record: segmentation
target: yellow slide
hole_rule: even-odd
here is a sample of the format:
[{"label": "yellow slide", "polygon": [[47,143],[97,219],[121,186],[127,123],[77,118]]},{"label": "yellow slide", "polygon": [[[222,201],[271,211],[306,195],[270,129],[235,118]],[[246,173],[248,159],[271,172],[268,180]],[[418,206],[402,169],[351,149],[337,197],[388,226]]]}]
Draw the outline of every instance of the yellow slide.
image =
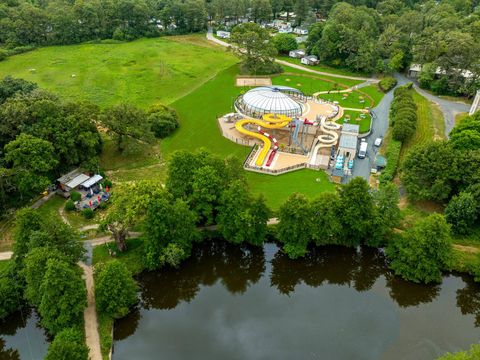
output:
[{"label": "yellow slide", "polygon": [[239,120],[235,125],[236,129],[241,133],[261,140],[264,144],[262,149],[256,160],[256,165],[260,167],[262,166],[264,162],[269,150],[271,146],[271,140],[266,136],[259,133],[247,130],[242,126],[249,124],[254,124],[266,128],[273,129],[277,129],[282,128],[286,126],[291,122],[291,118],[284,115],[267,114],[263,116],[263,120],[247,119]]}]

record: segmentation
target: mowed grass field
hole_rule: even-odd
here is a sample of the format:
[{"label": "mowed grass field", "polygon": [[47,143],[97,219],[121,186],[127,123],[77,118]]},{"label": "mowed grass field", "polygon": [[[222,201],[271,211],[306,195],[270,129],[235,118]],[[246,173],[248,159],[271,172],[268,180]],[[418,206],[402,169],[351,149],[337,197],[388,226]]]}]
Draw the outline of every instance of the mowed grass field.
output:
[{"label": "mowed grass field", "polygon": [[12,57],[0,62],[0,78],[9,75],[36,82],[41,87],[52,91],[69,100],[89,100],[101,106],[116,104],[120,102],[129,102],[142,107],[157,103],[169,104],[184,96],[223,69],[225,69],[239,61],[224,49],[207,42],[203,35],[183,36],[145,39],[124,43],[103,43],[48,47]]}]

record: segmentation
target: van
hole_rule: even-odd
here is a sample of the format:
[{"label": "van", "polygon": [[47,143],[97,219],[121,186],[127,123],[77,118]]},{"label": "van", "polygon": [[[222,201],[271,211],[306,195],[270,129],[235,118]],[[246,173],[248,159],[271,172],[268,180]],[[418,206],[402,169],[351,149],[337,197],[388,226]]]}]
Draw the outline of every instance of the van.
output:
[{"label": "van", "polygon": [[367,151],[368,143],[362,139],[362,142],[361,142],[358,154],[358,158],[362,159],[366,157]]}]

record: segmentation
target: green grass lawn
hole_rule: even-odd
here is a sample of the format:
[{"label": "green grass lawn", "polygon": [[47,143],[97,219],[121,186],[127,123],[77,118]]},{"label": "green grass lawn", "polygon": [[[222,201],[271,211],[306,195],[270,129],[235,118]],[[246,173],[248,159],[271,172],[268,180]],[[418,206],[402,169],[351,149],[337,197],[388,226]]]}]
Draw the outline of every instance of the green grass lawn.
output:
[{"label": "green grass lawn", "polygon": [[143,269],[142,257],[144,252],[144,242],[142,238],[137,238],[133,239],[127,239],[127,251],[120,253],[118,251],[115,257],[110,256],[108,252],[109,246],[112,250],[116,250],[116,247],[114,243],[105,244],[103,245],[95,246],[93,250],[93,263],[94,265],[101,262],[108,262],[117,259],[123,262],[132,273],[133,274],[137,274],[144,270]]},{"label": "green grass lawn", "polygon": [[335,185],[329,181],[327,174],[323,171],[319,171],[304,169],[276,176],[269,175],[251,172],[247,172],[246,177],[251,190],[254,195],[264,194],[267,204],[273,211],[278,210],[284,201],[292,194],[296,192],[301,193],[311,199],[315,197],[322,192],[331,192],[335,191]]},{"label": "green grass lawn", "polygon": [[[336,77],[335,75],[318,75],[288,66],[282,65],[283,70],[287,74],[297,74],[301,76],[308,77],[316,78],[333,81],[335,83],[342,84],[348,87],[353,87],[351,86],[357,85],[364,82],[363,80],[348,79]],[[313,69],[316,70],[318,69]]]},{"label": "green grass lawn", "polygon": [[385,95],[378,87],[378,85],[374,84],[375,85],[371,85],[358,89],[359,92],[361,92],[365,93],[370,96],[373,100],[373,107],[378,105]]},{"label": "green grass lawn", "polygon": [[70,100],[89,100],[102,106],[115,104],[125,101],[141,106],[147,106],[158,102],[168,104],[186,95],[193,89],[200,86],[218,72],[235,64],[238,60],[224,49],[208,42],[202,34],[188,36],[145,39],[123,43],[109,44],[105,43],[47,47],[12,57],[0,62],[0,78],[9,75],[26,79],[37,83],[43,88],[49,89]]},{"label": "green grass lawn", "polygon": [[410,139],[403,143],[400,157],[401,161],[409,150],[416,145],[433,140],[445,139],[445,125],[443,115],[437,104],[431,102],[419,94],[415,90],[411,90],[412,95],[417,107],[417,124],[415,133]]},{"label": "green grass lawn", "polygon": [[301,60],[299,59],[292,58],[288,56],[278,56],[277,58],[281,60],[286,61],[290,63],[307,67],[317,71],[323,72],[327,72],[333,74],[343,75],[348,76],[357,76],[362,77],[369,76],[363,73],[353,72],[347,69],[337,68],[332,67],[321,63],[315,66],[309,66],[301,64]]},{"label": "green grass lawn", "polygon": [[275,76],[272,79],[272,84],[292,87],[301,90],[304,94],[308,95],[312,95],[317,92],[321,91],[336,90],[345,89],[335,82],[325,80],[320,77],[306,76],[290,73],[286,73],[281,75]]},{"label": "green grass lawn", "polygon": [[371,124],[372,119],[370,115],[366,114],[364,119],[359,116],[363,113],[358,111],[346,110],[344,112],[344,116],[336,122],[342,125],[345,121],[345,119],[348,115],[350,116],[349,121],[349,123],[353,124],[357,124],[361,127],[360,128],[359,130],[361,134],[366,133],[370,130]]},{"label": "green grass lawn", "polygon": [[[332,102],[337,101],[340,106],[348,108],[364,109],[366,107],[373,107],[374,103],[367,97],[356,91],[345,93],[339,93],[321,94],[317,97],[325,100],[332,101]],[[361,101],[361,97],[363,97],[363,103],[359,101]]]}]

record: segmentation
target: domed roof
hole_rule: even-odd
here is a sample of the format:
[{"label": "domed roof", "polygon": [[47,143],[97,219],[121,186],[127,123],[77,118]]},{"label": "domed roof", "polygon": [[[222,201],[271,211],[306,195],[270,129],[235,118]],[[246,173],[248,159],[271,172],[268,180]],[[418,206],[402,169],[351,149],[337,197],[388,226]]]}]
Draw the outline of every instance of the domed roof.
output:
[{"label": "domed roof", "polygon": [[303,95],[299,90],[292,88],[281,86],[274,86],[270,87],[260,87],[247,91],[240,100],[239,103],[243,111],[249,114],[257,114],[261,115],[269,113],[282,114],[293,117],[294,116],[301,116],[303,109],[301,103],[288,94],[289,93],[299,95]]}]

